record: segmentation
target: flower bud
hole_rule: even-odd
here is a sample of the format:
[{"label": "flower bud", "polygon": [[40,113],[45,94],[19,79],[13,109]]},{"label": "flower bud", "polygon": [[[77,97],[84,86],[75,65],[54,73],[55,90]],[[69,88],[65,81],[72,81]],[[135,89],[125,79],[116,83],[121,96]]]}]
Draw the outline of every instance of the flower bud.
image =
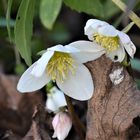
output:
[{"label": "flower bud", "polygon": [[52,123],[54,131],[54,133],[52,137],[54,138],[58,138],[58,140],[64,140],[67,136],[72,126],[72,121],[68,113],[66,112],[61,112],[57,113],[53,119]]},{"label": "flower bud", "polygon": [[63,92],[59,90],[55,85],[54,87],[53,87],[50,89],[46,103],[46,109],[50,111],[57,112],[61,106],[62,107],[63,107],[67,105]]}]

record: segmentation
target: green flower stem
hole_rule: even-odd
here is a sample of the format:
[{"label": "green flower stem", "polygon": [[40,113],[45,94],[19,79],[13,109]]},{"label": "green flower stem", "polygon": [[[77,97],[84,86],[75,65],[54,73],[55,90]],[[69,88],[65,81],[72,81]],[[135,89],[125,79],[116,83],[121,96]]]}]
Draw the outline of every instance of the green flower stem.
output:
[{"label": "green flower stem", "polygon": [[85,126],[84,126],[77,115],[74,110],[74,108],[72,104],[72,102],[70,98],[70,96],[69,98],[66,94],[65,96],[68,108],[68,110],[72,119],[72,120],[75,130],[79,136],[81,140],[82,140],[86,139],[84,138],[86,130]]},{"label": "green flower stem", "polygon": [[132,28],[135,23],[134,22],[130,22],[122,31],[122,32],[127,33],[128,33],[131,28]]},{"label": "green flower stem", "polygon": [[[128,15],[128,16],[140,29],[140,18],[131,10],[129,10]],[[124,3],[120,0],[111,0],[124,12],[126,12],[127,8],[126,4]]]}]

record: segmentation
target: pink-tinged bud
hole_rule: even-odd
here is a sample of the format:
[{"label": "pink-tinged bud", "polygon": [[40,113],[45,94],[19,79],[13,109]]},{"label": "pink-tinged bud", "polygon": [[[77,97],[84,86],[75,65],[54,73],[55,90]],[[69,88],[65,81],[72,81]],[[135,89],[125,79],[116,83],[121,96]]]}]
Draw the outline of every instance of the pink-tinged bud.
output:
[{"label": "pink-tinged bud", "polygon": [[54,131],[54,133],[52,137],[54,138],[58,138],[58,140],[64,140],[67,136],[72,126],[72,121],[68,113],[66,112],[60,112],[56,114],[52,122],[53,127]]}]

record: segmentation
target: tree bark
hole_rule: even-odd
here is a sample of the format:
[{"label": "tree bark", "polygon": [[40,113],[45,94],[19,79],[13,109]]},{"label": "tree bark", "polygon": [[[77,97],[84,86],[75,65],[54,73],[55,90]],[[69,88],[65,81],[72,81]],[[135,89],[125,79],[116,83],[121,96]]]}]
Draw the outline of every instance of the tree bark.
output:
[{"label": "tree bark", "polygon": [[[88,103],[87,122],[87,127],[86,140],[140,140],[140,116],[139,118],[140,110],[140,94],[133,79],[129,74],[125,68],[118,63],[114,63],[110,60],[104,56],[102,56],[102,57],[95,61],[90,62],[86,63],[86,65],[89,69],[92,75],[94,83],[95,90],[92,99],[90,99]],[[116,75],[114,74],[115,78],[111,82],[110,75],[116,70],[123,70],[119,74],[121,78],[122,79],[117,79]]]}]

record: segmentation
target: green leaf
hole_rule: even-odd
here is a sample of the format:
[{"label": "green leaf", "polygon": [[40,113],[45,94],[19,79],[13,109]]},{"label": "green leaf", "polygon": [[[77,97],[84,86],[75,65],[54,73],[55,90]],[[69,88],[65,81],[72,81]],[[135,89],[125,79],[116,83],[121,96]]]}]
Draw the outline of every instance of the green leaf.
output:
[{"label": "green leaf", "polygon": [[88,14],[93,15],[97,17],[104,17],[104,14],[102,5],[100,1],[101,0],[79,0],[81,1],[77,0],[63,0],[66,5],[70,7],[70,8],[75,10],[79,12],[84,12]]},{"label": "green leaf", "polygon": [[51,29],[52,29],[54,23],[60,11],[62,4],[62,0],[41,0],[40,7],[40,18],[42,23],[46,28]]},{"label": "green leaf", "polygon": [[35,0],[22,0],[19,8],[18,11],[16,19],[15,28],[14,27],[15,39],[16,47],[17,47],[21,55],[25,61],[27,65],[31,65],[32,61],[31,60],[31,47],[30,49],[31,43],[31,39],[33,27],[33,20],[35,4]]},{"label": "green leaf", "polygon": [[7,25],[8,37],[9,35],[10,42],[12,42],[11,32],[10,23],[10,16],[12,4],[13,0],[8,0],[8,6],[6,15]]},{"label": "green leaf", "polygon": [[111,17],[119,12],[121,12],[121,10],[111,1],[113,0],[105,0],[107,1],[103,1],[105,2],[101,4],[103,4],[104,16],[105,19],[110,19]]}]

